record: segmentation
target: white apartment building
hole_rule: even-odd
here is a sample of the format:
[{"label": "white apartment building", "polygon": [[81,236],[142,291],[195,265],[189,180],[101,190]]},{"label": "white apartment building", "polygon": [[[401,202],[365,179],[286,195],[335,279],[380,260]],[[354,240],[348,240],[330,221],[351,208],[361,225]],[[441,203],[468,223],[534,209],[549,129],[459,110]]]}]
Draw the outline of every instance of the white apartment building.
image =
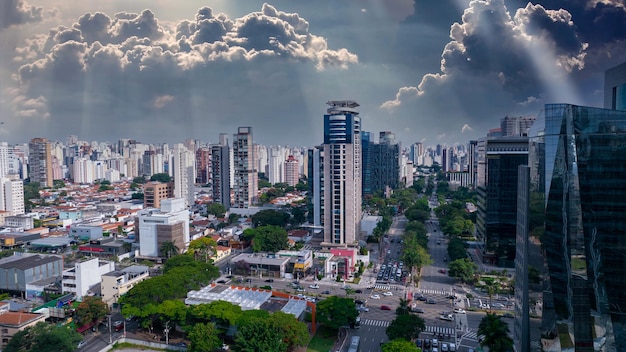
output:
[{"label": "white apartment building", "polygon": [[138,225],[140,249],[140,256],[151,257],[159,257],[159,252],[161,244],[166,241],[172,241],[181,251],[188,244],[190,240],[189,221],[190,211],[186,208],[184,199],[177,198],[161,200],[161,209],[151,208],[145,209],[138,212]]},{"label": "white apartment building", "polygon": [[0,210],[9,211],[13,215],[25,214],[23,182],[18,179],[0,178]]},{"label": "white apartment building", "polygon": [[195,166],[195,157],[194,152],[189,151],[183,144],[179,143],[174,145],[173,152],[173,159],[172,167],[174,182],[174,197],[183,199],[187,208],[191,207],[194,203]]},{"label": "white apartment building", "polygon": [[104,261],[97,258],[92,259],[75,263],[74,268],[68,269],[63,271],[62,280],[62,292],[67,293],[74,293],[78,300],[82,300],[82,297],[90,294],[90,288],[101,283],[101,276],[115,270],[115,263],[110,261]]}]

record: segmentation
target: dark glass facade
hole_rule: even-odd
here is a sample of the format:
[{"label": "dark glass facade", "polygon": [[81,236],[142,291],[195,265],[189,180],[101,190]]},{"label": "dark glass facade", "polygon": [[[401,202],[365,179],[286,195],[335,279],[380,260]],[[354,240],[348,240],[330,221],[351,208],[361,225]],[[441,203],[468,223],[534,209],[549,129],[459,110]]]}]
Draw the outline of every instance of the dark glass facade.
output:
[{"label": "dark glass facade", "polygon": [[529,132],[529,158],[531,191],[545,200],[544,213],[536,216],[546,216],[542,231],[533,231],[541,241],[546,268],[543,307],[543,340],[559,350],[588,351],[626,351],[626,111],[621,111],[561,104],[551,104],[546,106]]}]

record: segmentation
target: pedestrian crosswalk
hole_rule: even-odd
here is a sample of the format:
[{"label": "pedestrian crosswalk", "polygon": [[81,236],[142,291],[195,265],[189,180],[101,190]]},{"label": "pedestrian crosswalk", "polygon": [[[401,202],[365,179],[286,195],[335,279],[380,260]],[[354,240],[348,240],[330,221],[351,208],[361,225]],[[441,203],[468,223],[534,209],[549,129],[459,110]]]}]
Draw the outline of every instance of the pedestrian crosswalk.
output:
[{"label": "pedestrian crosswalk", "polygon": [[471,340],[478,341],[484,336],[480,335],[480,337],[476,331],[469,330],[469,331],[464,334],[463,334],[462,338]]},{"label": "pedestrian crosswalk", "polygon": [[427,289],[420,289],[416,290],[416,292],[421,294],[428,295],[441,295],[446,296],[452,294],[450,293],[452,292],[443,290]]},{"label": "pedestrian crosswalk", "polygon": [[383,327],[387,327],[391,324],[390,323],[389,321],[383,321],[371,319],[366,319],[361,321],[361,325],[366,325]]},{"label": "pedestrian crosswalk", "polygon": [[456,333],[455,332],[454,328],[445,327],[437,326],[431,326],[427,325],[426,327],[425,325],[425,332],[429,333],[440,334],[449,335],[453,335]]},{"label": "pedestrian crosswalk", "polygon": [[390,285],[376,284],[374,286],[375,289],[383,290],[387,290],[387,291],[391,289],[391,286]]}]

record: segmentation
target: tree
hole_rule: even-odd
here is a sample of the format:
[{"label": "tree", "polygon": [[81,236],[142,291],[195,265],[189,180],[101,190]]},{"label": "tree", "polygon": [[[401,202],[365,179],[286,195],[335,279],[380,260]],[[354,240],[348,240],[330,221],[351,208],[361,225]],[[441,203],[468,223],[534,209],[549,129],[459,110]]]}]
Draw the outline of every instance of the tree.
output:
[{"label": "tree", "polygon": [[467,253],[465,247],[465,241],[458,237],[454,236],[450,240],[447,247],[447,251],[451,261],[454,261],[458,259],[467,258]]},{"label": "tree", "polygon": [[382,352],[421,352],[422,350],[414,345],[415,344],[410,341],[403,339],[396,339],[388,342],[382,345]]},{"label": "tree", "polygon": [[219,331],[214,323],[199,323],[192,326],[188,333],[188,337],[191,342],[188,351],[193,352],[213,352],[220,346],[221,342],[219,338]]},{"label": "tree", "polygon": [[266,209],[258,212],[252,216],[252,222],[254,227],[269,225],[284,227],[287,223],[290,218],[290,214],[285,212],[271,209]]},{"label": "tree", "polygon": [[215,253],[215,249],[218,244],[212,238],[208,237],[201,237],[191,241],[189,244],[187,253],[192,254],[197,259],[204,258],[204,262],[208,263],[211,256]]},{"label": "tree", "polygon": [[138,176],[133,178],[133,183],[140,184],[145,184],[146,182],[146,181],[145,177],[141,176]]},{"label": "tree", "polygon": [[407,314],[403,315],[398,315],[391,323],[386,330],[387,335],[391,341],[400,338],[411,340],[419,337],[420,333],[425,330],[425,323],[423,319],[416,315]]},{"label": "tree", "polygon": [[105,317],[108,311],[107,305],[103,302],[101,297],[91,296],[85,296],[80,304],[76,308],[76,313],[78,320],[82,325],[94,322],[102,321]]},{"label": "tree", "polygon": [[225,206],[219,203],[212,203],[207,206],[207,214],[216,216],[217,218],[221,218],[225,216],[226,210]]},{"label": "tree", "polygon": [[263,226],[253,229],[255,233],[253,243],[253,251],[258,252],[276,252],[288,247],[288,234],[284,229],[276,226]]},{"label": "tree", "polygon": [[396,310],[396,314],[399,315],[409,314],[409,300],[401,298],[400,297],[399,305],[397,309]]},{"label": "tree", "polygon": [[468,283],[473,281],[474,279],[476,268],[476,264],[468,258],[464,258],[455,260],[449,263],[448,268],[448,276],[453,277],[459,278],[463,282]]},{"label": "tree", "polygon": [[358,315],[358,312],[352,298],[348,298],[335,296],[331,296],[317,304],[317,310],[318,320],[320,323],[337,330],[343,326],[349,326],[355,323]]},{"label": "tree", "polygon": [[160,250],[161,254],[168,258],[173,257],[171,256],[179,253],[179,248],[175,245],[174,241],[165,241],[160,245]]},{"label": "tree", "polygon": [[225,331],[232,325],[236,325],[237,322],[241,323],[241,317],[243,312],[240,306],[224,301],[214,301],[210,303],[192,306],[189,315],[191,324],[198,322],[206,323],[209,322],[215,323],[218,328]]},{"label": "tree", "polygon": [[489,348],[489,351],[496,352],[503,352],[508,351],[512,348],[513,342],[512,338],[509,335],[509,326],[501,320],[497,315],[489,313],[481,320],[478,329],[478,334],[484,336],[480,344]]},{"label": "tree", "polygon": [[283,341],[287,346],[290,351],[297,346],[305,346],[309,339],[309,334],[307,325],[297,320],[294,315],[286,313],[280,311],[276,311],[270,316],[269,320],[274,328],[275,328],[281,333]]},{"label": "tree", "polygon": [[77,348],[78,344],[84,337],[68,326],[61,326],[49,325],[43,322],[41,322],[33,326],[16,333],[3,350],[7,352],[20,352],[24,351],[35,352],[45,352],[49,351],[68,352],[74,352]]},{"label": "tree", "polygon": [[132,193],[131,198],[131,199],[136,200],[143,200],[144,198],[144,193],[140,192],[139,192]]},{"label": "tree", "polygon": [[279,331],[270,321],[258,318],[254,318],[244,322],[239,326],[235,340],[237,346],[237,350],[244,352],[268,351],[277,352],[286,352],[288,347],[282,338]]},{"label": "tree", "polygon": [[168,173],[158,173],[151,176],[150,181],[156,181],[160,182],[167,183],[171,181],[171,178]]},{"label": "tree", "polygon": [[228,224],[231,225],[236,223],[241,217],[241,215],[234,213],[230,213],[228,217]]}]

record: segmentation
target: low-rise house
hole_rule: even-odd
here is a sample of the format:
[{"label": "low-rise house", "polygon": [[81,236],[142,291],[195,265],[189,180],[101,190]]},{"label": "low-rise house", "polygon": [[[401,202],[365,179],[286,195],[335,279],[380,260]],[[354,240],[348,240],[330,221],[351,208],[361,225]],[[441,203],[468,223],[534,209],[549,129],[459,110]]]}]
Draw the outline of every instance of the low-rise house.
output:
[{"label": "low-rise house", "polygon": [[104,274],[101,278],[101,290],[103,301],[110,307],[117,303],[120,297],[125,294],[136,285],[149,277],[149,268],[146,266],[135,265],[129,267]]}]

